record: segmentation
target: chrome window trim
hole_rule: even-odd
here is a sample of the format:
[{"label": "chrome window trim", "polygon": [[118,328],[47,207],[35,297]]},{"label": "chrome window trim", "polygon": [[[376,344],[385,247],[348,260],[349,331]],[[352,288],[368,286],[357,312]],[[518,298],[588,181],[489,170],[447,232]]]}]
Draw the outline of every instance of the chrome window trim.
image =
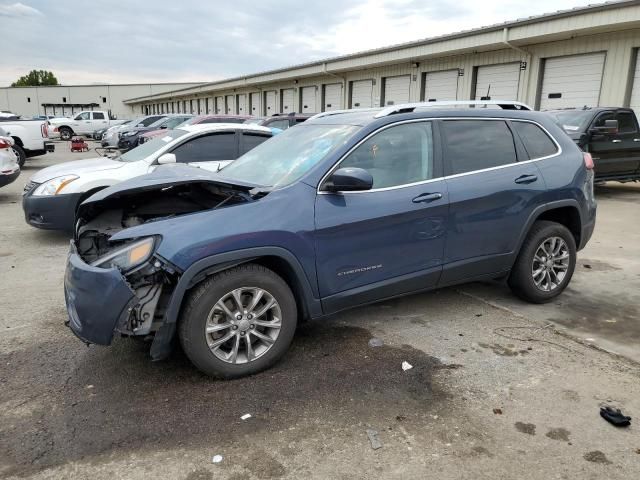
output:
[{"label": "chrome window trim", "polygon": [[[556,157],[561,155],[563,151],[561,146],[556,139],[544,126],[533,120],[525,119],[516,119],[505,117],[427,117],[429,118],[412,119],[386,125],[368,135],[355,145],[340,158],[328,171],[321,179],[315,192],[321,195],[336,194],[347,195],[373,193],[411,187],[418,185],[431,183],[436,181],[452,179],[473,174],[481,173],[535,162]],[[402,124],[434,121],[439,120],[493,120],[515,122],[522,122],[531,123],[541,128],[557,147],[557,152],[551,155],[498,166],[435,178],[413,183],[367,190],[347,192],[347,191],[332,192],[320,189],[324,182],[352,152],[374,135],[388,128]],[[517,134],[517,132],[512,132],[512,135]]]}]

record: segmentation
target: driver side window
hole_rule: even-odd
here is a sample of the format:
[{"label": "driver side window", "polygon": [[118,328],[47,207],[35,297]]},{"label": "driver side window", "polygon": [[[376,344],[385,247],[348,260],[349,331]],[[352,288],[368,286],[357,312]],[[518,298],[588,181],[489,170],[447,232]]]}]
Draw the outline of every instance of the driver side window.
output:
[{"label": "driver side window", "polygon": [[397,125],[386,129],[374,135],[359,146],[340,163],[339,167],[355,167],[367,170],[373,176],[373,189],[399,186],[427,180],[433,178],[433,134],[431,121]]},{"label": "driver side window", "polygon": [[83,112],[76,117],[75,120],[89,120],[90,118],[90,113],[88,112]]}]

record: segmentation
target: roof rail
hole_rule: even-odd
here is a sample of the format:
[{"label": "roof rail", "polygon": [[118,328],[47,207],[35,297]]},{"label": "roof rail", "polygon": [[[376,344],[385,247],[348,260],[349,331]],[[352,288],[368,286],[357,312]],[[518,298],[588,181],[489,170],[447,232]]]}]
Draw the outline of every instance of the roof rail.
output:
[{"label": "roof rail", "polygon": [[376,111],[380,111],[380,107],[374,107],[370,108],[346,109],[339,110],[335,110],[318,113],[307,119],[307,121],[319,118],[335,115],[347,113],[359,112]]},{"label": "roof rail", "polygon": [[398,113],[407,113],[412,112],[419,108],[427,108],[462,105],[471,106],[498,106],[503,109],[514,110],[534,110],[522,102],[506,100],[474,100],[460,101],[456,100],[454,101],[441,101],[425,102],[411,103],[395,105],[384,108],[377,113],[373,118],[379,118]]}]

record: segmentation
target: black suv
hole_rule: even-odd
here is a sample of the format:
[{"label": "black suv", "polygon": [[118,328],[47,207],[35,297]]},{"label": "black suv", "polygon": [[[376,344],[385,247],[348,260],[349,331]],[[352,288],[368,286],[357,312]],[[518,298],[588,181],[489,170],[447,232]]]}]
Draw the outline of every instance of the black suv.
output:
[{"label": "black suv", "polygon": [[243,123],[254,124],[271,128],[276,128],[284,130],[303,122],[312,117],[315,114],[301,114],[293,112],[288,114],[274,114],[273,116],[265,117],[255,117],[247,120]]},{"label": "black suv", "polygon": [[552,115],[569,136],[585,151],[591,153],[595,166],[595,182],[614,181],[619,181],[623,182],[640,180],[640,131],[637,119],[633,110],[628,108],[615,108],[599,107],[594,108],[557,110],[546,112]]}]

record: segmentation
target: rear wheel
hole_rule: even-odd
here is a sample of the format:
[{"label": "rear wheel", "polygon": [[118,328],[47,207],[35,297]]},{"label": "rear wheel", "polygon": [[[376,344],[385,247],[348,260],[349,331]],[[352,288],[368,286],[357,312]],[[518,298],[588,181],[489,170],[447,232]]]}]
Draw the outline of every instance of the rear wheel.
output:
[{"label": "rear wheel", "polygon": [[69,141],[73,135],[73,132],[70,128],[66,127],[62,127],[59,129],[61,141],[62,140],[67,141]]},{"label": "rear wheel", "polygon": [[17,157],[18,163],[21,169],[24,165],[26,160],[26,154],[24,150],[21,146],[15,144],[11,147]]},{"label": "rear wheel", "polygon": [[179,325],[179,337],[184,351],[195,366],[208,375],[224,378],[233,378],[253,374],[270,367],[285,354],[293,338],[297,321],[297,310],[294,296],[285,281],[272,271],[259,265],[247,264],[217,274],[207,279],[193,291],[186,303]]},{"label": "rear wheel", "polygon": [[575,240],[571,232],[563,225],[548,221],[537,221],[532,227],[520,251],[509,278],[509,285],[516,295],[525,300],[534,303],[546,303],[558,296],[568,285],[575,269],[577,252]]}]

